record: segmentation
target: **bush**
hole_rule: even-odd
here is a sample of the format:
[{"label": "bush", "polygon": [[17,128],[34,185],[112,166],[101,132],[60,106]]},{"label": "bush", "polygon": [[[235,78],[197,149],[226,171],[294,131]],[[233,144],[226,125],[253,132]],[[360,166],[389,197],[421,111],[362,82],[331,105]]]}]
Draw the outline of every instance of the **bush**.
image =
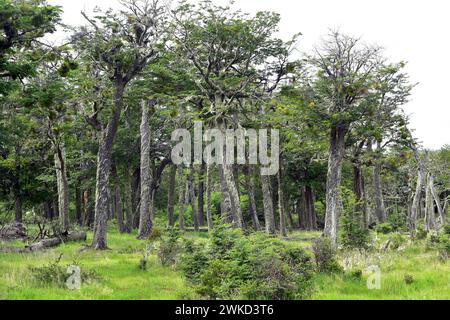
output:
[{"label": "bush", "polygon": [[169,228],[166,235],[161,238],[159,249],[157,254],[160,261],[163,266],[176,266],[180,258],[182,251],[182,246],[180,242],[181,234],[178,228]]},{"label": "bush", "polygon": [[197,246],[190,242],[186,243],[182,263],[182,269],[185,276],[194,286],[198,294],[210,299],[286,300],[303,299],[310,297],[312,290],[312,269],[309,258],[302,248],[290,248],[280,240],[261,233],[257,233],[247,236],[243,235],[241,231],[224,224],[216,224],[207,246]]},{"label": "bush", "polygon": [[370,246],[370,233],[364,224],[364,214],[358,209],[362,206],[356,202],[353,192],[347,189],[343,188],[341,190],[341,194],[343,201],[344,211],[340,220],[340,240],[343,247],[350,249],[362,249],[367,250]]},{"label": "bush", "polygon": [[393,226],[389,223],[382,223],[384,224],[380,224],[375,227],[375,231],[378,233],[383,234],[389,234],[393,232],[394,232],[394,230]]},{"label": "bush", "polygon": [[[69,266],[74,265],[80,265],[74,261],[74,263],[70,265],[61,265],[60,262],[62,257],[62,253],[57,260],[52,262],[47,265],[40,267],[28,267],[33,280],[39,285],[44,286],[53,285],[57,286],[61,288],[65,288],[67,281],[71,275],[68,271]],[[81,283],[87,283],[93,281],[99,280],[100,278],[96,271],[92,270],[82,267],[80,267],[81,271]]]},{"label": "bush", "polygon": [[419,226],[414,233],[413,238],[415,240],[423,240],[427,238],[428,233],[423,226]]},{"label": "bush", "polygon": [[407,274],[404,276],[404,280],[407,285],[410,285],[414,283],[414,277],[411,275]]},{"label": "bush", "polygon": [[362,270],[358,269],[356,270],[352,270],[348,275],[351,279],[356,280],[361,280],[363,275],[363,274]]},{"label": "bush", "polygon": [[389,238],[390,243],[389,245],[389,249],[393,250],[397,250],[403,245],[407,242],[407,238],[399,233],[393,233]]},{"label": "bush", "polygon": [[449,259],[450,259],[450,236],[445,229],[439,233],[433,232],[429,233],[427,240],[426,247],[429,249],[436,249],[438,252],[440,258],[445,261]]},{"label": "bush", "polygon": [[330,273],[341,272],[342,268],[337,261],[336,256],[336,251],[333,247],[330,238],[319,238],[314,241],[312,247],[315,262],[316,266],[318,272],[325,273]]}]

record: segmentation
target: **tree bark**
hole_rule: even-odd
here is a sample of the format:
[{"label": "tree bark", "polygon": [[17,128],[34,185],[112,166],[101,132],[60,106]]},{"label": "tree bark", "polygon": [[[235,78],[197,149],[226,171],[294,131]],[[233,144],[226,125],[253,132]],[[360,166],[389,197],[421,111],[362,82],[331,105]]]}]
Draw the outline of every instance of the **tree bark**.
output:
[{"label": "tree bark", "polygon": [[76,218],[78,225],[82,225],[82,193],[81,189],[79,185],[79,181],[77,181],[77,185],[75,189],[76,213]]},{"label": "tree bark", "polygon": [[16,145],[15,150],[15,162],[14,183],[13,190],[14,190],[15,212],[15,222],[20,223],[22,222],[23,218],[23,214],[21,194],[21,184],[20,180],[21,170],[21,162],[20,160],[22,147],[18,145]]},{"label": "tree bark", "polygon": [[114,99],[114,108],[107,125],[102,131],[99,147],[97,164],[96,185],[95,208],[94,235],[93,237],[92,248],[98,250],[103,250],[107,249],[107,230],[108,208],[108,187],[111,168],[112,154],[113,144],[118,130],[120,118],[122,112],[122,108],[124,88],[124,84],[120,83],[116,83]]},{"label": "tree bark", "polygon": [[432,194],[431,196],[430,184],[428,184],[426,188],[425,202],[426,204],[425,213],[426,231],[430,231],[435,229],[435,215],[433,201]]},{"label": "tree bark", "polygon": [[314,191],[310,186],[306,186],[305,189],[305,193],[306,215],[307,225],[306,227],[308,231],[312,231],[317,230],[317,219],[315,209],[315,198]]},{"label": "tree bark", "polygon": [[224,220],[228,223],[232,223],[234,219],[233,214],[231,203],[231,199],[230,194],[227,187],[224,176],[224,169],[222,164],[221,166],[219,166],[220,175],[221,197],[221,214]]},{"label": "tree bark", "polygon": [[114,183],[114,201],[115,213],[117,220],[118,228],[120,233],[126,233],[127,229],[124,222],[123,208],[122,205],[121,193],[120,182],[117,170],[117,167],[113,164],[112,171]]},{"label": "tree bark", "polygon": [[177,170],[177,166],[173,164],[171,167],[170,172],[169,180],[168,201],[167,209],[168,215],[168,224],[171,228],[175,226],[174,211],[175,193],[175,187]]},{"label": "tree bark", "polygon": [[204,162],[200,167],[199,173],[198,194],[198,217],[200,226],[204,226],[205,224],[204,202],[205,181],[205,170],[206,166]]},{"label": "tree bark", "polygon": [[414,231],[416,227],[416,223],[420,208],[421,198],[422,192],[425,182],[425,176],[424,167],[422,162],[419,158],[418,162],[418,166],[419,166],[417,182],[416,186],[416,190],[414,196],[412,205],[409,220],[409,227],[410,231]]},{"label": "tree bark", "polygon": [[430,173],[429,178],[429,187],[430,191],[435,203],[438,210],[438,213],[441,221],[440,221],[442,226],[444,226],[446,223],[445,211],[443,209],[441,204],[440,199],[435,189],[434,182],[434,178]]},{"label": "tree bark", "polygon": [[375,206],[375,214],[377,218],[379,223],[384,223],[386,220],[386,211],[383,198],[381,176],[381,163],[378,162],[380,161],[376,161],[373,171],[374,194]]},{"label": "tree bark", "polygon": [[56,146],[55,162],[55,166],[57,178],[58,199],[59,209],[59,214],[61,226],[66,233],[69,229],[69,195],[67,175],[65,150],[63,146]]},{"label": "tree bark", "polygon": [[213,222],[212,211],[212,201],[211,197],[212,193],[212,176],[213,170],[212,166],[208,163],[206,170],[207,170],[206,191],[206,213],[207,217],[208,229],[211,232],[214,226]]},{"label": "tree bark", "polygon": [[137,238],[141,240],[148,238],[151,235],[152,225],[151,213],[153,209],[153,199],[151,189],[152,177],[152,173],[150,157],[151,140],[150,133],[149,112],[147,103],[143,100],[142,105],[142,120],[140,129],[141,141],[141,163],[140,167],[141,173],[141,191],[140,214],[139,230]]},{"label": "tree bark", "polygon": [[126,220],[125,225],[126,233],[131,233],[133,229],[133,212],[132,191],[132,174],[130,170],[130,168],[125,168],[125,177],[124,198],[125,212]]},{"label": "tree bark", "polygon": [[261,175],[261,180],[263,196],[264,215],[265,219],[265,226],[267,234],[275,235],[276,233],[275,218],[273,204],[273,199],[272,194],[270,176]]},{"label": "tree bark", "polygon": [[339,200],[339,195],[342,171],[342,166],[345,150],[345,139],[347,132],[347,128],[337,127],[331,128],[329,158],[327,179],[326,192],[326,211],[324,235],[331,239],[333,246],[337,246],[337,230],[340,211]]},{"label": "tree bark", "polygon": [[199,232],[199,221],[197,203],[197,199],[195,193],[195,170],[193,166],[191,169],[189,180],[189,187],[188,191],[192,210],[192,214],[194,229],[197,232]]},{"label": "tree bark", "polygon": [[254,184],[252,168],[249,166],[245,166],[244,168],[244,172],[247,190],[248,191],[249,203],[249,211],[253,224],[255,231],[260,231],[261,227],[258,216],[257,209],[255,194],[255,188]]},{"label": "tree bark", "polygon": [[179,227],[181,231],[185,231],[185,221],[184,214],[185,206],[186,192],[187,192],[186,188],[186,184],[187,182],[184,175],[183,168],[180,168],[179,173],[179,199],[178,204],[179,202]]},{"label": "tree bark", "polygon": [[284,194],[282,186],[282,177],[281,162],[280,164],[280,168],[277,175],[278,185],[278,203],[280,219],[280,235],[283,237],[287,237],[286,219],[284,199]]}]

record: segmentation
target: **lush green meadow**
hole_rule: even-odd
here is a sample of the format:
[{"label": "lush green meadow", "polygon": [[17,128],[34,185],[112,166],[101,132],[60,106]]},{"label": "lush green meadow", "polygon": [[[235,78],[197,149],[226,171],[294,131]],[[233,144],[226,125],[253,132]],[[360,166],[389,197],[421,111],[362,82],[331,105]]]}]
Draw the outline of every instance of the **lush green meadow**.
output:
[{"label": "lush green meadow", "polygon": [[[198,299],[180,272],[170,267],[162,267],[154,251],[150,254],[147,265],[147,270],[143,271],[138,267],[149,243],[135,241],[135,235],[121,235],[111,227],[109,234],[109,251],[80,250],[83,243],[71,243],[43,252],[23,254],[0,254],[0,299],[118,299],[151,300]],[[324,300],[345,299],[450,299],[450,280],[449,263],[440,260],[436,251],[426,249],[424,241],[407,244],[401,251],[386,252],[382,254],[377,250],[367,255],[362,255],[346,251],[339,254],[339,261],[348,272],[335,274],[315,274],[315,288],[312,299]],[[53,285],[43,285],[35,281],[29,268],[49,265],[57,260],[62,255],[60,264],[64,266],[74,264],[96,272],[98,279],[83,284],[80,290],[71,290]],[[381,265],[381,290],[369,290],[366,284],[368,275],[365,270],[372,264]],[[309,248],[311,241],[303,240],[319,235],[315,233],[297,232],[290,235],[289,245]],[[200,241],[209,235],[205,233],[188,233],[185,237]],[[351,270],[363,270],[362,278],[351,276]],[[17,241],[13,243],[1,243],[0,246],[24,246],[22,242]],[[407,284],[405,277],[410,278],[412,283]],[[376,243],[380,243],[384,240],[382,236]],[[89,234],[88,243],[93,235]]]}]

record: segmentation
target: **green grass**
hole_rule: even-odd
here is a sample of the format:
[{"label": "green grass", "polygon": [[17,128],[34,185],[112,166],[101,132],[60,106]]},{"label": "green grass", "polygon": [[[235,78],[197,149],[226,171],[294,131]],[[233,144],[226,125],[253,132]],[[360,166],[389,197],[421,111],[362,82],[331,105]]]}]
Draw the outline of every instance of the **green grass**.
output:
[{"label": "green grass", "polygon": [[[146,271],[139,270],[139,262],[142,258],[145,243],[135,240],[135,235],[121,235],[111,226],[108,236],[109,250],[100,252],[89,250],[78,252],[83,243],[71,243],[43,252],[28,254],[0,254],[0,299],[52,299],[109,299],[158,300],[191,299],[196,297],[183,278],[180,272],[160,265],[155,255],[150,256]],[[363,279],[353,279],[348,274],[328,275],[315,275],[316,289],[312,299],[323,300],[354,299],[450,299],[450,281],[449,262],[443,262],[438,259],[437,252],[425,250],[425,246],[421,243],[412,245],[401,251],[389,252],[382,255],[375,253],[363,257],[354,253],[344,252],[340,253],[340,261],[351,270],[359,269],[363,271]],[[28,268],[48,265],[62,255],[61,265],[77,264],[96,271],[101,278],[91,283],[83,284],[80,290],[74,291],[49,285],[43,287],[34,281]],[[367,275],[366,267],[377,263],[381,268],[381,290],[368,290],[366,283]],[[319,236],[319,233],[309,232],[295,232],[290,237],[303,239]],[[185,237],[204,242],[208,233],[188,233]],[[300,241],[289,241],[289,245],[305,247],[309,247],[311,243],[305,240]],[[0,243],[0,246],[23,246],[24,242],[16,241],[12,243]],[[404,275],[410,275],[415,279],[412,284],[405,284]],[[87,243],[91,241],[92,234],[90,234]]]}]

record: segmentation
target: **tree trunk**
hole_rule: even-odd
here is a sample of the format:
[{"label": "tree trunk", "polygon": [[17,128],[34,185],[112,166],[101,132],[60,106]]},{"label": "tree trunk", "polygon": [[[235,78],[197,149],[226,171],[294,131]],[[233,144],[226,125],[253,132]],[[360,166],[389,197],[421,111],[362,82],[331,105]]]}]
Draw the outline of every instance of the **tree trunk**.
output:
[{"label": "tree trunk", "polygon": [[[286,219],[284,203],[284,195],[282,185],[282,172],[281,167],[280,168],[277,175],[278,185],[278,203],[280,219],[280,235],[283,237],[287,237]],[[281,166],[281,162],[280,165]]]},{"label": "tree trunk", "polygon": [[85,208],[84,215],[84,225],[88,227],[89,227],[93,224],[94,220],[94,205],[92,201],[92,197],[91,190],[90,188],[84,192],[84,210]]},{"label": "tree trunk", "polygon": [[79,182],[77,182],[77,185],[75,189],[76,207],[76,218],[78,225],[82,225],[82,192],[79,185]]},{"label": "tree trunk", "polygon": [[306,229],[309,231],[313,231],[317,229],[317,219],[315,209],[315,197],[313,189],[309,186],[305,186],[305,193],[306,215]]},{"label": "tree trunk", "polygon": [[168,215],[168,224],[170,227],[174,227],[175,223],[174,214],[175,191],[175,187],[177,170],[177,166],[173,164],[171,167],[169,179],[168,201],[167,209]]},{"label": "tree trunk", "polygon": [[224,176],[224,167],[222,164],[219,168],[220,174],[221,197],[221,214],[224,220],[228,223],[232,223],[234,220],[232,208],[231,203],[231,199],[230,194],[227,187]]},{"label": "tree trunk", "polygon": [[122,204],[121,193],[120,182],[117,170],[117,168],[114,164],[112,168],[112,172],[114,183],[114,201],[115,213],[117,220],[118,228],[120,233],[126,233],[127,229],[124,223],[124,218]]},{"label": "tree trunk", "polygon": [[21,194],[21,185],[20,181],[21,167],[21,163],[20,159],[21,155],[21,146],[17,145],[16,144],[15,153],[15,166],[14,181],[14,185],[13,190],[14,190],[15,212],[15,222],[20,223],[22,223],[23,218],[23,214]]},{"label": "tree trunk", "polygon": [[125,228],[127,233],[131,233],[133,229],[133,211],[132,190],[132,174],[129,168],[125,168],[125,180],[124,197],[125,213],[126,217]]},{"label": "tree trunk", "polygon": [[435,189],[434,182],[434,178],[430,173],[429,178],[429,186],[431,194],[435,202],[436,206],[437,207],[439,216],[441,221],[440,221],[442,226],[446,225],[446,219],[445,212],[442,207],[439,196],[438,195]]},{"label": "tree trunk", "polygon": [[61,146],[56,146],[55,162],[55,166],[57,178],[58,199],[59,209],[59,214],[61,226],[64,229],[62,230],[67,232],[69,228],[69,195],[67,175],[65,149]]},{"label": "tree trunk", "polygon": [[425,183],[425,176],[423,164],[421,160],[419,159],[418,163],[419,167],[418,174],[416,189],[414,196],[410,214],[409,221],[409,227],[410,231],[414,231],[416,227],[416,221],[419,213],[421,200],[422,191]]},{"label": "tree trunk", "polygon": [[435,229],[435,215],[433,201],[432,194],[431,196],[430,184],[428,184],[426,188],[426,193],[425,200],[426,206],[425,210],[425,214],[426,230],[430,231]]},{"label": "tree trunk", "polygon": [[337,228],[340,211],[339,200],[339,195],[342,171],[342,164],[345,151],[345,139],[347,132],[346,128],[334,127],[331,129],[329,158],[327,179],[326,192],[326,206],[325,227],[324,232],[325,236],[329,237],[332,242],[333,246],[337,246]]},{"label": "tree trunk", "polygon": [[148,238],[151,235],[152,225],[151,213],[153,209],[153,198],[151,193],[152,173],[150,157],[151,140],[150,133],[149,112],[147,103],[143,100],[142,105],[142,120],[140,129],[141,141],[141,162],[140,166],[141,174],[141,186],[140,217],[138,237],[137,238],[141,240]]},{"label": "tree trunk", "polygon": [[185,203],[187,189],[186,191],[186,183],[187,183],[186,179],[184,175],[183,169],[182,167],[179,171],[179,202],[178,200],[179,206],[179,226],[180,230],[185,231],[185,219],[184,217]]},{"label": "tree trunk", "polygon": [[192,210],[192,217],[194,226],[194,230],[199,233],[199,221],[197,203],[197,199],[195,193],[195,170],[193,166],[191,169],[189,180],[189,187],[188,191]]},{"label": "tree trunk", "polygon": [[207,170],[206,191],[206,212],[207,216],[208,230],[211,232],[214,226],[213,222],[212,211],[212,201],[211,197],[212,193],[212,176],[213,170],[212,166],[208,163],[206,170]]},{"label": "tree trunk", "polygon": [[275,219],[273,205],[273,199],[272,194],[270,176],[261,175],[261,180],[263,196],[264,215],[265,219],[265,224],[266,232],[269,234],[275,235],[276,233]]},{"label": "tree trunk", "polygon": [[200,226],[204,226],[205,224],[204,203],[204,199],[205,181],[205,170],[206,166],[204,162],[200,167],[199,173],[198,194],[198,214],[199,222]]},{"label": "tree trunk", "polygon": [[107,230],[108,208],[108,188],[111,166],[113,144],[118,130],[120,118],[122,110],[122,104],[124,89],[124,85],[120,83],[116,84],[114,100],[114,108],[107,125],[102,131],[99,147],[97,164],[96,185],[95,210],[94,233],[92,247],[93,249],[102,250],[107,249]]},{"label": "tree trunk", "polygon": [[373,170],[374,195],[375,205],[375,214],[377,218],[379,223],[384,223],[386,220],[386,211],[382,192],[381,173],[381,162],[380,164],[377,160]]},{"label": "tree trunk", "polygon": [[244,172],[247,190],[248,191],[249,203],[249,211],[253,224],[255,231],[260,231],[261,227],[258,216],[257,209],[255,194],[255,190],[254,183],[252,168],[249,166],[245,166],[244,168]]}]

